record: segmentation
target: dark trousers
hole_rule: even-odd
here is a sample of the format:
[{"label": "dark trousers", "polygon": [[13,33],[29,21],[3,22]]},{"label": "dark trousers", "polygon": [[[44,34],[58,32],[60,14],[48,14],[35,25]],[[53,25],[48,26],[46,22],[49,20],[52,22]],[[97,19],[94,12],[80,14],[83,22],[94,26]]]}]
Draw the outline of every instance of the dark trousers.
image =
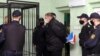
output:
[{"label": "dark trousers", "polygon": [[22,53],[22,52],[17,51],[19,52],[15,51],[3,51],[2,54],[2,56],[23,56]]},{"label": "dark trousers", "polygon": [[88,52],[89,51],[85,48],[82,48],[82,56],[87,56]]},{"label": "dark trousers", "polygon": [[47,56],[46,46],[42,46],[38,45],[36,47],[36,56]]},{"label": "dark trousers", "polygon": [[100,56],[100,54],[92,54],[90,55],[86,55],[89,56]]},{"label": "dark trousers", "polygon": [[47,56],[62,56],[62,50],[58,50],[60,51],[47,51]]}]

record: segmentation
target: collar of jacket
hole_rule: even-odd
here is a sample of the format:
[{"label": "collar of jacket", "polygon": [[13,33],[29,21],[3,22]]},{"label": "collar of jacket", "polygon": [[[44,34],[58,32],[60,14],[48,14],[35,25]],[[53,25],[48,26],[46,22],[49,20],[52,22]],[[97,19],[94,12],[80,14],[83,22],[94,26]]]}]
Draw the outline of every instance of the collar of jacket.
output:
[{"label": "collar of jacket", "polygon": [[97,28],[95,29],[100,28],[100,24],[95,27]]},{"label": "collar of jacket", "polygon": [[83,26],[88,26],[90,24],[88,23]]},{"label": "collar of jacket", "polygon": [[49,24],[52,24],[56,19],[54,17],[50,22]]},{"label": "collar of jacket", "polygon": [[19,23],[19,21],[16,21],[14,20],[10,23]]}]

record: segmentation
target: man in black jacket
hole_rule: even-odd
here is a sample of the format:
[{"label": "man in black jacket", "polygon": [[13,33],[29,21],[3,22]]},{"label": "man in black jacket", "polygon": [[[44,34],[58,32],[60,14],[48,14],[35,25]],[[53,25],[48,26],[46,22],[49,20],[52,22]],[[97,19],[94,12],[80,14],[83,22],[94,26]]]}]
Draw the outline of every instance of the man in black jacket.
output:
[{"label": "man in black jacket", "polygon": [[82,26],[83,24],[83,26],[79,35],[79,39],[80,37],[79,43],[82,49],[82,56],[87,56],[87,55],[90,51],[84,47],[84,43],[89,37],[89,36],[91,33],[93,29],[93,26],[88,23],[89,18],[87,14],[84,13],[80,16],[77,17],[81,20],[79,22]]},{"label": "man in black jacket", "polygon": [[66,30],[63,24],[56,20],[55,17],[56,19],[56,14],[54,13],[46,13],[44,21],[45,21],[44,26],[45,24],[45,29],[46,33],[45,31],[46,39],[47,47],[48,55],[46,56],[62,56],[62,49],[64,45],[65,41],[66,34]]},{"label": "man in black jacket", "polygon": [[0,56],[2,54],[2,50],[5,40],[4,33],[4,29],[5,31],[4,26],[6,26],[8,23],[8,17],[6,15],[3,20],[3,24],[1,25],[0,26]]},{"label": "man in black jacket", "polygon": [[44,22],[43,18],[40,18],[39,21],[39,23],[37,27],[36,26],[33,32],[33,43],[36,47],[36,56],[46,56],[46,46],[45,35]]},{"label": "man in black jacket", "polygon": [[13,12],[12,16],[13,18],[12,17],[12,22],[7,25],[4,27],[5,29],[4,33],[5,31],[5,38],[6,38],[3,48],[3,54],[1,55],[6,56],[22,56],[24,43],[25,41],[25,27],[23,25],[19,24],[19,23],[21,16],[21,12],[18,10],[17,10]]}]

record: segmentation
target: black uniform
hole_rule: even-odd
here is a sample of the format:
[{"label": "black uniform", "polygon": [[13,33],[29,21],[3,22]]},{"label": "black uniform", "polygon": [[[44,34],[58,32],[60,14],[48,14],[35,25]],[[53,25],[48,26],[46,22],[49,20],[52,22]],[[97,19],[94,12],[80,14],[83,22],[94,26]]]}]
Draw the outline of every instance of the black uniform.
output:
[{"label": "black uniform", "polygon": [[91,53],[87,55],[94,56],[100,56],[100,25],[99,25],[95,27],[97,28],[93,30],[95,31],[91,34],[91,35],[89,39],[86,41],[85,40],[84,47],[91,50]]},{"label": "black uniform", "polygon": [[2,51],[4,51],[2,49],[5,41],[5,37],[4,34],[5,36],[4,30],[5,32],[4,26],[8,25],[7,24],[4,24],[0,25],[0,56],[2,55]]},{"label": "black uniform", "polygon": [[48,56],[62,56],[62,49],[64,45],[66,34],[66,30],[63,24],[59,22],[55,19],[52,19],[49,24],[48,24],[44,27],[46,27],[46,40],[48,53]]},{"label": "black uniform", "polygon": [[38,26],[34,29],[33,36],[33,44],[36,45],[36,56],[46,56],[46,46],[45,33],[44,28],[40,25]]},{"label": "black uniform", "polygon": [[4,29],[5,31],[4,26],[6,26],[6,24],[2,24],[1,26],[0,24],[0,49],[1,49],[3,44],[4,44],[5,37],[3,36],[4,34]]},{"label": "black uniform", "polygon": [[86,56],[88,54],[89,50],[84,47],[84,42],[89,39],[90,34],[92,33],[93,27],[94,26],[92,26],[88,23],[84,26],[83,26],[81,31],[79,35],[80,41],[79,39],[79,43],[82,48],[82,56]]},{"label": "black uniform", "polygon": [[3,48],[3,56],[22,56],[24,43],[25,43],[25,27],[23,25],[19,24],[20,23],[16,21],[12,21],[12,22],[4,27],[5,29],[5,38],[6,38]]}]

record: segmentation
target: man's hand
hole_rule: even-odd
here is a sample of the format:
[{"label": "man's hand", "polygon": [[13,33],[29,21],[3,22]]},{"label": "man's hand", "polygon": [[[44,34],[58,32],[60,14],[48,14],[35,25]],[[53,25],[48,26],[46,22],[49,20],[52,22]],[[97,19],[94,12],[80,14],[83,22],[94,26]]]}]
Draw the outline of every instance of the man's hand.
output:
[{"label": "man's hand", "polygon": [[0,34],[2,31],[2,29],[0,29]]},{"label": "man's hand", "polygon": [[91,39],[95,39],[95,34],[92,34],[91,37]]}]

